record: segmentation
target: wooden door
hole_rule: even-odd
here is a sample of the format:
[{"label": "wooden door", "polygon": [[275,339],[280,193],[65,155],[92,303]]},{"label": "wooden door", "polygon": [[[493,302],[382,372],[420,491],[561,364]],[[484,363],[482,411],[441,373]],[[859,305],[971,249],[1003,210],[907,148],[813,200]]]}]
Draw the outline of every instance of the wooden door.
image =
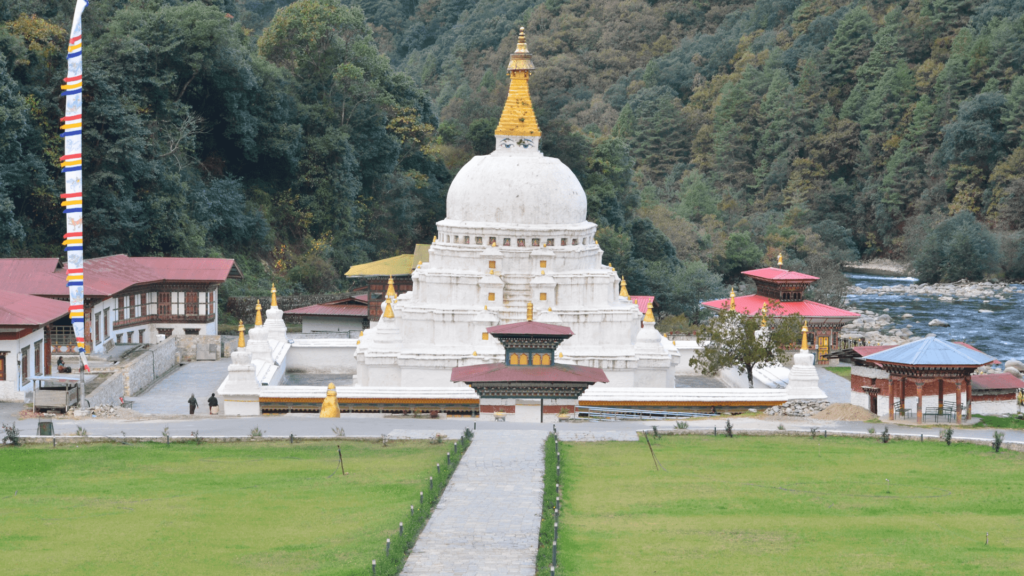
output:
[{"label": "wooden door", "polygon": [[6,380],[6,353],[0,353],[0,381]]},{"label": "wooden door", "polygon": [[828,336],[823,336],[818,338],[818,345],[817,349],[818,363],[822,364],[828,361],[827,357],[830,352],[829,348],[829,344],[830,340]]}]

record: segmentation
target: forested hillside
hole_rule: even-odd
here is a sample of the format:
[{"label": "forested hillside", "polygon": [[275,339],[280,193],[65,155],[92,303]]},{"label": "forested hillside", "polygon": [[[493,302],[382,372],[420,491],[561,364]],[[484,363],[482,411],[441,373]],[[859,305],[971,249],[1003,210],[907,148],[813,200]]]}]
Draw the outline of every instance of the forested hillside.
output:
[{"label": "forested hillside", "polygon": [[[204,2],[121,0],[93,3],[86,12],[88,87],[86,118],[87,245],[95,253],[234,255],[257,277],[280,279],[289,290],[326,291],[350,264],[399,253],[432,236],[451,177],[472,155],[489,152],[508,85],[504,70],[518,26],[525,26],[537,70],[530,83],[547,154],[561,158],[581,178],[608,262],[626,276],[634,293],[654,293],[665,313],[695,315],[698,300],[718,294],[746,268],[771,263],[781,251],[788,266],[824,277],[816,297],[834,303],[842,294],[838,262],[880,255],[912,261],[923,280],[1024,276],[1024,0],[925,0],[841,2],[786,0],[707,2],[616,0],[351,0],[208,0]],[[0,250],[23,255],[57,254],[59,81],[71,1],[12,0],[0,8]]]}]

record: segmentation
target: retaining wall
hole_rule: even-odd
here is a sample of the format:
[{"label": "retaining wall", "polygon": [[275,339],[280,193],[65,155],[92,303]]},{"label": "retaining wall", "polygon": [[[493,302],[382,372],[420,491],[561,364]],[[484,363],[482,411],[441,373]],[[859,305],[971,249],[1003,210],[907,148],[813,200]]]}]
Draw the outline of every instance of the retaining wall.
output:
[{"label": "retaining wall", "polygon": [[177,348],[174,336],[161,343],[154,345],[129,361],[111,367],[97,368],[94,372],[98,374],[109,373],[109,377],[86,397],[88,405],[95,406],[103,404],[119,405],[119,398],[134,395],[148,386],[156,379],[172,368],[176,364]]},{"label": "retaining wall", "polygon": [[221,336],[217,335],[185,335],[183,336],[175,336],[177,351],[180,355],[179,360],[180,363],[190,362],[196,360],[196,351],[197,345],[205,347],[212,345],[216,348],[216,354],[218,358],[223,357],[223,346]]}]

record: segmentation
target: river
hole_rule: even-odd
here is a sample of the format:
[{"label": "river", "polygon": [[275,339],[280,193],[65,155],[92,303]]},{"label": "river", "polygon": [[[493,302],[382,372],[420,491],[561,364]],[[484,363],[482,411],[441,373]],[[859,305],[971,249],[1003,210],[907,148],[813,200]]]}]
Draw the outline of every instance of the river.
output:
[{"label": "river", "polygon": [[[939,295],[879,294],[848,295],[849,307],[858,309],[890,314],[894,324],[884,327],[883,333],[889,329],[909,327],[917,337],[933,333],[939,338],[966,342],[982,351],[1003,361],[1024,358],[1024,293],[1015,292],[1006,294],[1006,300],[992,299],[984,303],[980,297],[950,302],[938,300]],[[916,282],[915,278],[901,278],[853,274],[846,274],[850,281],[861,288],[875,288]],[[927,326],[932,319],[937,319],[950,323],[949,327]],[[993,313],[979,313],[980,309],[992,309]],[[902,314],[913,314],[913,318],[902,319]]]}]

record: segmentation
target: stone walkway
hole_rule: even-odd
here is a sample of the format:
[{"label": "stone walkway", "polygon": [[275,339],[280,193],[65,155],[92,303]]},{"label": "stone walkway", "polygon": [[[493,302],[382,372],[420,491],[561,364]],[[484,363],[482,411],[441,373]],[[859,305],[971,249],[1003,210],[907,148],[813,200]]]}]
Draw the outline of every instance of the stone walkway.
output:
[{"label": "stone walkway", "polygon": [[477,432],[473,443],[463,458],[441,500],[413,549],[403,572],[407,576],[534,575],[541,516],[544,462],[543,445],[548,431],[510,430],[506,431],[482,430]]},{"label": "stone walkway", "polygon": [[231,359],[226,358],[215,361],[190,362],[156,383],[153,387],[141,395],[130,399],[134,401],[133,409],[143,414],[176,415],[188,415],[188,400],[190,395],[194,393],[199,403],[197,414],[208,414],[209,410],[207,399],[220,386],[227,374]]}]

